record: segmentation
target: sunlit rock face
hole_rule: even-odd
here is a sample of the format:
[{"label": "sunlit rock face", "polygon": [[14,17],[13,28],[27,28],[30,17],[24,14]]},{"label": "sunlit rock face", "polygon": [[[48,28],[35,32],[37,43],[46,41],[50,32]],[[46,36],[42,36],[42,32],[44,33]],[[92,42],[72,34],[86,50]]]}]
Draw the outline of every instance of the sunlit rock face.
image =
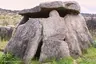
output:
[{"label": "sunlit rock face", "polygon": [[35,7],[31,9],[22,10],[19,14],[25,17],[20,21],[20,22],[15,30],[14,34],[10,40],[9,40],[8,44],[5,49],[5,54],[6,52],[10,52],[14,55],[17,56],[22,59],[24,60],[25,64],[28,64],[30,60],[34,58],[38,58],[39,61],[45,61],[46,59],[50,59],[54,58],[58,59],[68,57],[70,56],[74,58],[77,58],[83,54],[81,53],[91,46],[92,42],[92,38],[87,27],[84,19],[82,15],[78,14],[80,13],[80,7],[78,3],[77,2],[69,1],[68,2],[54,1],[56,2],[42,3],[38,6]]}]

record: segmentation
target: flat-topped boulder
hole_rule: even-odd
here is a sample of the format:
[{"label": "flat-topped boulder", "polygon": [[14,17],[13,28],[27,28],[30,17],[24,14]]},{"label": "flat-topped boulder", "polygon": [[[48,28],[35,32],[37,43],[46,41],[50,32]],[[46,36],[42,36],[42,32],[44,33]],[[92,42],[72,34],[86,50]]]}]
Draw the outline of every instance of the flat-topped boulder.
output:
[{"label": "flat-topped boulder", "polygon": [[57,10],[59,12],[60,16],[64,17],[66,14],[79,14],[80,12],[80,7],[78,3],[73,1],[61,2],[63,1],[54,1],[56,2],[52,2],[46,3],[48,2],[44,3],[41,3],[40,5],[30,9],[26,9],[19,12],[19,14],[24,16],[25,15],[26,15],[33,18],[40,18],[49,17],[49,12],[53,10]]}]

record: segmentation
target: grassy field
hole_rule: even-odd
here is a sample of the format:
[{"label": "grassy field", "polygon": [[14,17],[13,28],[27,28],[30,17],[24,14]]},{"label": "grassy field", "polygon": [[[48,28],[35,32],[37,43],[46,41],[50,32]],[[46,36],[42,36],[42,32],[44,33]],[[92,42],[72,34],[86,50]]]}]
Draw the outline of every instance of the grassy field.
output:
[{"label": "grassy field", "polygon": [[[77,59],[73,59],[73,58],[66,58],[66,59],[62,59],[57,61],[57,60],[55,60],[54,59],[49,62],[47,62],[47,64],[73,64],[74,63],[74,60],[75,60],[75,63],[77,63],[77,64],[96,64],[96,48],[92,47],[88,49],[86,54],[83,54],[84,55]],[[14,57],[12,57],[10,54],[6,56],[5,55],[4,56],[2,52],[0,52],[0,61],[3,61],[3,63],[0,63],[0,64],[21,64],[22,61],[20,59],[18,60],[18,58],[14,58]],[[0,42],[0,49],[4,49],[5,46],[5,47],[8,41],[2,41]],[[37,60],[32,60],[31,64],[41,64]],[[4,61],[11,61],[11,62],[8,63],[4,63]],[[12,61],[16,61],[16,62],[12,62]],[[42,64],[46,64],[46,63],[42,63]],[[18,62],[19,61],[19,62]],[[21,61],[21,62],[20,61]]]},{"label": "grassy field", "polygon": [[81,57],[77,59],[76,58],[77,64],[96,64],[96,48],[92,47],[88,49],[86,54],[85,54]]},{"label": "grassy field", "polygon": [[0,54],[0,59],[2,57],[3,53],[1,51]]}]

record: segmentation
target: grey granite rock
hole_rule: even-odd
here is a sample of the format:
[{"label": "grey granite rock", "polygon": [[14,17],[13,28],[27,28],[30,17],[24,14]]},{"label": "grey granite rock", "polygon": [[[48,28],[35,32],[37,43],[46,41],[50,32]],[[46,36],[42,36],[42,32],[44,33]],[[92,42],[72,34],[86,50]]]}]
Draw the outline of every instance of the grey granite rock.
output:
[{"label": "grey granite rock", "polygon": [[39,21],[40,20],[37,20],[29,19],[25,24],[19,25],[16,31],[16,32],[9,41],[9,42],[6,47],[5,49],[5,53],[8,52],[9,52],[18,57],[22,59],[23,59],[26,64],[32,59],[30,58],[33,58],[36,53],[37,49],[42,37],[41,36],[42,27]]},{"label": "grey granite rock", "polygon": [[51,59],[54,58],[58,59],[67,57],[72,56],[73,58],[77,58],[82,55],[82,52],[85,51],[91,46],[92,42],[92,38],[86,25],[86,23],[83,17],[79,14],[80,12],[80,5],[79,7],[78,3],[72,1],[66,2],[54,1],[56,2],[47,3],[43,3],[36,7],[28,10],[24,10],[19,13],[20,14],[24,16],[24,17],[20,22],[16,28],[14,33],[8,44],[5,49],[5,52],[10,52],[14,55],[19,57],[24,60],[25,64],[28,64],[31,59],[38,57],[38,60],[43,61],[47,59]]},{"label": "grey granite rock", "polygon": [[26,9],[19,12],[20,15],[27,15],[33,18],[36,17],[47,17],[50,11],[55,10],[59,11],[59,13],[65,13],[66,12],[68,14],[79,14],[80,12],[80,7],[78,3],[73,1],[64,2],[60,1],[54,1],[56,2],[51,2],[47,3],[49,2],[43,3],[40,4],[40,5],[30,9]]},{"label": "grey granite rock", "polygon": [[75,58],[81,55],[82,52],[89,48],[92,42],[92,37],[89,32],[86,24],[85,20],[82,15],[69,15],[69,14],[65,16],[64,19],[67,29],[67,33],[65,39],[66,37],[66,42],[68,43],[70,50],[70,52],[71,56],[75,57]]},{"label": "grey granite rock", "polygon": [[49,15],[50,17],[46,19],[42,19],[41,22],[43,26],[43,46],[42,44],[40,59],[38,60],[43,61],[47,59],[51,59],[54,58],[58,59],[66,57],[69,57],[70,56],[69,49],[68,45],[66,41],[64,41],[66,32],[66,28],[65,23],[63,18],[61,18],[56,10],[52,10],[54,11],[51,11]]}]

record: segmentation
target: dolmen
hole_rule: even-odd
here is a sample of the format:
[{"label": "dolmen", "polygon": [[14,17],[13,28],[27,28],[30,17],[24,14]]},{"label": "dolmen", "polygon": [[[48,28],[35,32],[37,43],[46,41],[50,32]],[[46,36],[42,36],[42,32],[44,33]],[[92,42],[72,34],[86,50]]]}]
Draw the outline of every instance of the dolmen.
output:
[{"label": "dolmen", "polygon": [[20,22],[16,28],[14,32],[14,34],[9,41],[4,51],[6,53],[12,53],[13,55],[18,57],[25,61],[23,62],[26,64],[27,64],[32,60],[30,59],[38,58],[39,61],[42,62],[46,60],[47,59],[51,59],[55,58],[57,59],[69,57],[77,58],[81,56],[83,52],[87,50],[92,44],[92,37],[87,27],[85,20],[81,14],[80,13],[80,7],[78,3],[74,1],[68,1],[64,2],[60,1],[52,1],[54,2],[49,2],[41,3],[40,5],[30,9],[26,9],[19,12],[19,14],[23,16],[23,18]]}]

